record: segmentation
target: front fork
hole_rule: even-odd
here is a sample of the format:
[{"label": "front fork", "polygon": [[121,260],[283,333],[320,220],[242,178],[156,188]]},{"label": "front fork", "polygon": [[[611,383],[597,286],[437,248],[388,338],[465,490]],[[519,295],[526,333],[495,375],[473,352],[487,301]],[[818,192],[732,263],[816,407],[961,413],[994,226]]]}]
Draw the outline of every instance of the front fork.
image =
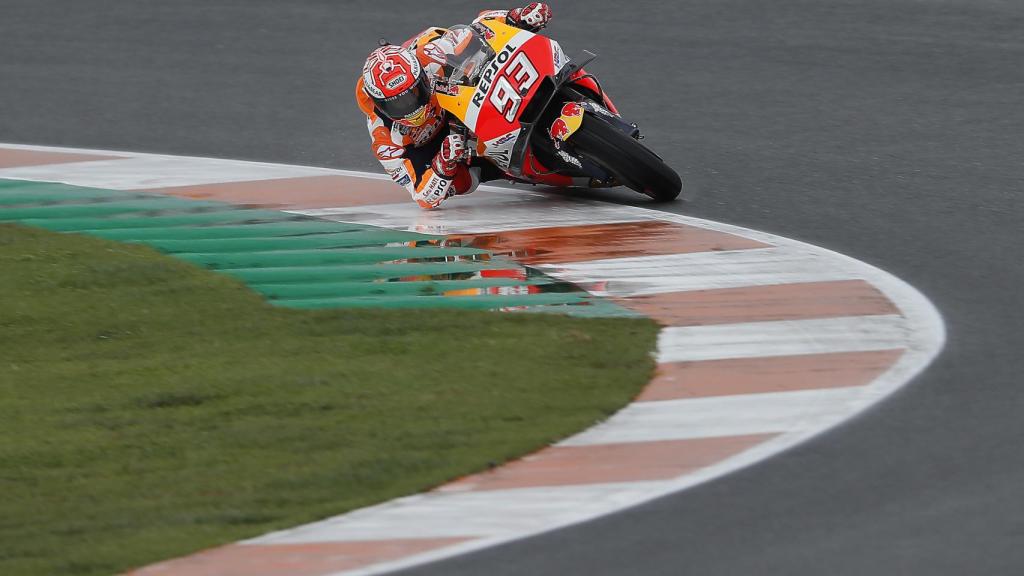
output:
[{"label": "front fork", "polygon": [[563,160],[576,166],[591,176],[588,186],[592,188],[619,186],[619,182],[603,168],[593,163],[574,151],[571,138],[582,127],[584,115],[601,116],[603,120],[628,136],[638,140],[642,138],[636,124],[627,123],[614,111],[590,100],[585,100],[581,102],[571,101],[564,104],[558,118],[556,118],[549,129],[548,134],[554,145],[556,152]]}]

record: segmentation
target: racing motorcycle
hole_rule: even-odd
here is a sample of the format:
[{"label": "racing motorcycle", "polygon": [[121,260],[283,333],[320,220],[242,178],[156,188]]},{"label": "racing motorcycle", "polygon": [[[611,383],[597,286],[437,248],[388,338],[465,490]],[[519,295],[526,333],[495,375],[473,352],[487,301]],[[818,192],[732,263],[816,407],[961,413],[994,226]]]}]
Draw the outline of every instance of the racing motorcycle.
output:
[{"label": "racing motorcycle", "polygon": [[444,55],[443,76],[434,86],[439,104],[459,121],[454,124],[470,138],[470,152],[493,163],[514,181],[566,187],[603,187],[624,185],[661,202],[677,198],[682,188],[681,178],[661,158],[640,142],[643,137],[636,125],[623,120],[595,77],[582,68],[597,57],[585,50],[581,58],[569,59],[555,40],[496,21],[482,21],[469,26],[458,25],[448,29],[451,52]]}]

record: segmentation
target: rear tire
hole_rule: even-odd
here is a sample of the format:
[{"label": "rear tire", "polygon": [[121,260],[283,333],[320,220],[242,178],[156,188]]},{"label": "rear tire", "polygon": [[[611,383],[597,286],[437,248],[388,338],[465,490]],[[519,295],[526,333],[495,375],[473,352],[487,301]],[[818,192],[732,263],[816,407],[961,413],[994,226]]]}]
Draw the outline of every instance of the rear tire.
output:
[{"label": "rear tire", "polygon": [[649,196],[657,201],[671,201],[678,197],[682,189],[682,181],[678,174],[655,154],[633,138],[618,130],[600,116],[589,112],[584,114],[582,126],[570,139],[576,152],[603,167],[625,186]]}]

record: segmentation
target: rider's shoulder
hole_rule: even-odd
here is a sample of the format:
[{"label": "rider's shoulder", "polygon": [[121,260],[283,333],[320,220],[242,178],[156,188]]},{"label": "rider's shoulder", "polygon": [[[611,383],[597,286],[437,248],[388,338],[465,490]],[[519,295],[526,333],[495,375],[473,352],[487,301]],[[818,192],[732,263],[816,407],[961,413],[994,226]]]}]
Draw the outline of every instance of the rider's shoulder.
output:
[{"label": "rider's shoulder", "polygon": [[355,94],[358,106],[363,113],[369,117],[376,117],[377,115],[374,109],[374,103],[364,89],[364,81],[361,76],[357,81]]},{"label": "rider's shoulder", "polygon": [[504,19],[508,14],[508,10],[483,10],[477,17],[474,21],[474,23],[484,20],[500,19]]},{"label": "rider's shoulder", "polygon": [[413,49],[418,53],[428,44],[442,37],[448,30],[447,28],[432,26],[415,35],[403,44],[403,48],[409,49]]},{"label": "rider's shoulder", "polygon": [[431,27],[408,41],[405,46],[408,49],[412,49],[421,65],[431,73],[436,73],[436,66],[432,65],[443,63],[443,55],[434,42],[444,37],[450,31],[446,28],[436,27]]}]

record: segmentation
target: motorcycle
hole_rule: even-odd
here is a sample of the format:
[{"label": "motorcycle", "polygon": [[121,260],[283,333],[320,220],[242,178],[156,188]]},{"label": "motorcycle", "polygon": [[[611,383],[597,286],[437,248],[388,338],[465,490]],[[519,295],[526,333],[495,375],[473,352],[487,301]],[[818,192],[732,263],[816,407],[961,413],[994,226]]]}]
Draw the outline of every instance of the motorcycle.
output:
[{"label": "motorcycle", "polygon": [[658,155],[639,142],[643,137],[636,125],[623,120],[595,77],[583,68],[597,57],[586,50],[580,58],[568,59],[557,42],[543,36],[493,20],[451,27],[446,37],[451,50],[443,55],[442,77],[434,84],[439,104],[458,120],[454,125],[472,139],[469,146],[472,153],[493,163],[514,181],[563,187],[605,187],[623,185],[659,201],[674,200],[681,192],[682,180]]}]

